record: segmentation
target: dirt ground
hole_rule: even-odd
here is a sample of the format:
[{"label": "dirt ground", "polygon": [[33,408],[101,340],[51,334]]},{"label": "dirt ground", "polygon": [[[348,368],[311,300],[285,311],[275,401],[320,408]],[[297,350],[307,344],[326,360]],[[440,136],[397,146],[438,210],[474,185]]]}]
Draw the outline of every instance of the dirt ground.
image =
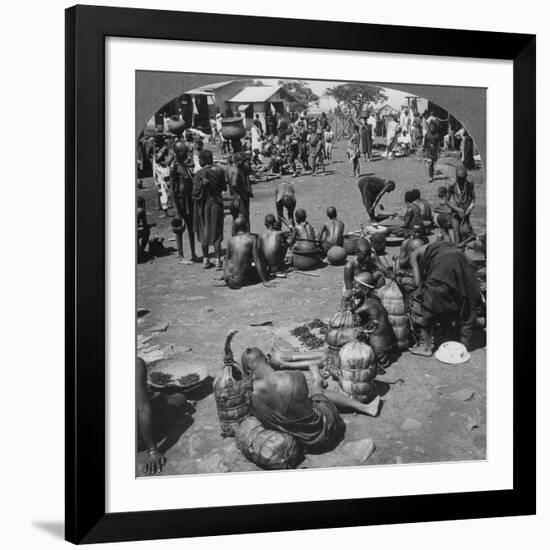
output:
[{"label": "dirt ground", "polygon": [[[313,272],[317,278],[293,273],[285,279],[276,279],[274,289],[257,285],[238,290],[213,285],[221,272],[203,269],[201,264],[181,265],[175,251],[170,255],[137,266],[138,307],[149,311],[138,319],[138,336],[159,347],[163,355],[206,366],[213,379],[223,364],[223,346],[225,337],[233,328],[239,331],[232,344],[236,359],[247,346],[255,345],[267,351],[275,334],[285,336],[294,327],[317,317],[325,321],[339,309],[344,268],[327,265]],[[377,378],[383,405],[378,418],[349,414],[343,415],[347,427],[345,439],[334,451],[321,455],[308,455],[300,468],[358,465],[362,462],[361,447],[349,443],[371,438],[376,447],[366,464],[388,464],[478,460],[486,458],[486,352],[484,348],[473,351],[470,362],[456,366],[442,364],[434,358],[421,358],[405,352],[385,375]],[[160,416],[159,444],[168,460],[162,475],[173,475],[257,470],[256,466],[243,457],[232,439],[223,439],[220,434],[214,397],[207,383],[200,394],[186,396],[196,409],[172,406],[174,396],[156,399]],[[296,188],[298,206],[306,209],[310,221],[316,229],[324,222],[326,206],[335,206],[348,231],[357,230],[367,219],[350,165],[345,161],[345,142],[339,142],[333,151],[333,159],[325,175],[291,178]],[[382,201],[388,212],[402,208],[404,191],[417,187],[423,196],[435,204],[437,187],[450,184],[456,161],[453,157],[441,158],[437,166],[439,171],[434,182],[428,183],[422,158],[412,157],[361,163],[361,175],[369,174],[396,181],[397,189]],[[274,212],[274,195],[278,180],[255,184],[251,208],[252,232],[262,232],[264,215]],[[146,179],[140,194],[146,198],[149,220],[157,223],[150,236],[165,237],[165,244],[175,247],[169,219],[159,219],[152,179]],[[475,184],[477,206],[471,216],[476,233],[485,232],[485,187],[482,169],[469,174]],[[231,216],[226,216],[225,239],[230,235]],[[249,324],[271,321],[273,326],[254,327]],[[190,258],[187,238],[184,234],[184,254]],[[150,329],[165,324],[167,330],[155,332]],[[398,248],[388,248],[388,258],[398,252]],[[405,383],[384,384],[401,378]]]}]

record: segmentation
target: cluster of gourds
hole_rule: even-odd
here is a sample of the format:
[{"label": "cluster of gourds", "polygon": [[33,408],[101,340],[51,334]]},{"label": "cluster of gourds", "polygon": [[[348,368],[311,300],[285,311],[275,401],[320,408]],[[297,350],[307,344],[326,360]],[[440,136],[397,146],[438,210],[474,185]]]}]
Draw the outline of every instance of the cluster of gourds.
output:
[{"label": "cluster of gourds", "polygon": [[360,331],[360,320],[351,310],[351,304],[346,300],[343,305],[343,309],[332,316],[329,321],[325,338],[328,348],[328,366],[330,371],[334,373],[339,369],[339,353],[341,348],[346,344],[356,339]]},{"label": "cluster of gourds", "polygon": [[351,310],[351,305],[348,301],[344,301],[342,310],[334,314],[327,325],[326,340],[328,347],[328,367],[330,372],[338,378],[340,386],[345,393],[360,402],[368,402],[372,397],[372,382],[376,374],[375,357],[374,352],[368,344],[358,341],[358,337],[361,335],[360,320]]}]

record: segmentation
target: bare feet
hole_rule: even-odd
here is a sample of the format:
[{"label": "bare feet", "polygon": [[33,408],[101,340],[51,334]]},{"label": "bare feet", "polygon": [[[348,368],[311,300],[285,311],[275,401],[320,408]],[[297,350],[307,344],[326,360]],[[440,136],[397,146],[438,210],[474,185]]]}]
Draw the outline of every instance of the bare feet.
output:
[{"label": "bare feet", "polygon": [[409,348],[409,352],[412,354],[421,356],[430,357],[432,356],[432,349],[427,347],[418,345],[413,347]]},{"label": "bare feet", "polygon": [[375,417],[377,416],[379,411],[380,405],[380,396],[376,396],[370,403],[366,404],[364,404],[361,408],[364,413],[364,414]]},{"label": "bare feet", "polygon": [[193,265],[194,263],[193,261],[183,258],[179,263],[183,265]]}]

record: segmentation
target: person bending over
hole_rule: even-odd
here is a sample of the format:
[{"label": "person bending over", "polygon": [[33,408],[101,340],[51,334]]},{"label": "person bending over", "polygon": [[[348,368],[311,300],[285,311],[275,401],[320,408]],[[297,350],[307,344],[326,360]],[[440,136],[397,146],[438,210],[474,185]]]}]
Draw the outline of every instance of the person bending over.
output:
[{"label": "person bending over", "polygon": [[275,371],[270,365],[268,359],[260,349],[255,347],[246,349],[240,360],[244,370],[253,379],[250,405],[252,414],[268,428],[290,434],[302,444],[306,452],[321,452],[333,449],[342,439],[345,431],[345,425],[338,410],[349,410],[363,414],[374,416],[378,414],[380,399],[378,395],[370,404],[362,404],[340,393],[322,390],[322,380],[317,364],[310,365],[315,387],[314,392],[310,395],[305,376],[302,371]]},{"label": "person bending over", "polygon": [[474,270],[462,250],[448,242],[441,241],[421,246],[413,252],[410,260],[415,281],[418,290],[413,296],[412,314],[414,322],[420,327],[421,339],[419,345],[410,349],[411,353],[430,357],[433,350],[433,326],[437,320],[450,326],[453,321],[457,323],[461,342],[467,349],[471,349],[477,309],[481,299],[480,287]]},{"label": "person bending over", "polygon": [[[362,176],[358,182],[358,187],[361,194],[363,204],[371,221],[379,221],[385,216],[377,216],[375,210],[384,195],[393,191],[396,186],[394,181],[390,180],[386,181],[380,178],[371,176]],[[383,209],[382,204],[379,208]]]},{"label": "person bending over", "polygon": [[324,251],[326,252],[333,246],[343,246],[344,227],[344,223],[337,219],[337,212],[335,207],[331,206],[327,210],[326,215],[327,213],[328,220],[321,229],[318,238]]},{"label": "person bending over", "polygon": [[253,235],[248,232],[248,225],[247,221],[244,217],[238,216],[233,223],[233,228],[234,236],[230,238],[227,244],[226,258],[224,264],[224,280],[231,289],[240,289],[241,287],[261,280],[265,286],[269,286],[264,271],[260,255],[260,241],[257,235]]},{"label": "person bending over", "polygon": [[281,182],[277,187],[275,193],[275,202],[277,214],[280,219],[284,217],[284,209],[286,208],[288,222],[292,227],[295,223],[294,216],[294,211],[296,206],[295,189],[291,183],[285,182]]}]

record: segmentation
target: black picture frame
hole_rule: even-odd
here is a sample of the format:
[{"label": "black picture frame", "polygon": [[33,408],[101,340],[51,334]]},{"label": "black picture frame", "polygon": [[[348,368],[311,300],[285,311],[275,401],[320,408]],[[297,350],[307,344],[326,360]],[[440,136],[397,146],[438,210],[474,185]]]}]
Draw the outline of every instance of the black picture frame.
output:
[{"label": "black picture frame", "polygon": [[[66,539],[74,544],[356,526],[535,514],[536,494],[535,349],[535,219],[532,208],[535,203],[536,40],[535,35],[394,26],[88,6],[76,6],[66,10]],[[105,330],[106,326],[105,261],[105,37],[123,37],[264,45],[513,60],[514,181],[513,296],[514,358],[513,489],[493,491],[291,503],[120,513],[105,513]]]}]

